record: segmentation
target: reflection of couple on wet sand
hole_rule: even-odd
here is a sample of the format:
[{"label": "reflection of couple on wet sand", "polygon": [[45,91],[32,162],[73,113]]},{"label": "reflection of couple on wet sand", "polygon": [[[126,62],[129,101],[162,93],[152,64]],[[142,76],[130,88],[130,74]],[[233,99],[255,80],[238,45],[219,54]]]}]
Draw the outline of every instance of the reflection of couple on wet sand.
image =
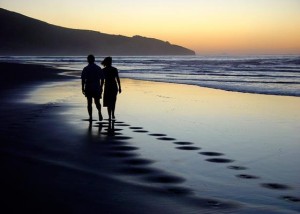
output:
[{"label": "reflection of couple on wet sand", "polygon": [[109,120],[115,119],[115,108],[117,96],[118,92],[121,93],[121,86],[118,71],[115,67],[112,66],[112,57],[106,57],[101,63],[104,67],[102,70],[99,66],[95,64],[95,58],[92,54],[87,57],[88,64],[83,70],[81,75],[82,83],[82,93],[86,96],[87,100],[87,107],[89,116],[89,120],[92,121],[92,101],[94,98],[94,102],[98,111],[99,121],[103,120],[101,112],[101,108],[100,99],[102,98],[103,84],[104,86],[103,106],[107,107],[109,118]]}]

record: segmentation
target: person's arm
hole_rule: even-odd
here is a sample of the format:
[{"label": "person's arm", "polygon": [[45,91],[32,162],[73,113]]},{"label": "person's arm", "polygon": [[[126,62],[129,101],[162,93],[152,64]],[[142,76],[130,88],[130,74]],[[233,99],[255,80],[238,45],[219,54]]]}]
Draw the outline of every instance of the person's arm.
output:
[{"label": "person's arm", "polygon": [[82,87],[82,92],[85,96],[85,79],[81,79]]},{"label": "person's arm", "polygon": [[83,69],[81,76],[81,82],[82,88],[82,92],[85,96],[85,69]]},{"label": "person's arm", "polygon": [[100,91],[102,95],[104,82],[104,77],[103,70],[101,70],[100,83]]},{"label": "person's arm", "polygon": [[117,84],[118,82],[119,93],[121,93],[122,92],[120,80],[118,73],[118,69],[117,71],[116,74]]}]

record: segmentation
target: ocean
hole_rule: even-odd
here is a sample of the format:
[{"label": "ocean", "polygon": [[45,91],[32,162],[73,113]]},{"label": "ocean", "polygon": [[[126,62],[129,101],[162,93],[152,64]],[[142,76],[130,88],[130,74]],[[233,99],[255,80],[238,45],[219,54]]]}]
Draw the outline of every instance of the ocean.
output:
[{"label": "ocean", "polygon": [[[300,96],[300,55],[279,55],[247,56],[200,56],[195,56],[113,56],[113,65],[119,69],[120,77],[144,80],[166,82],[194,85],[205,87],[238,92],[264,94],[288,96]],[[21,56],[5,57],[1,56],[0,61],[5,62],[11,62],[30,63],[48,65],[64,69],[77,71],[72,73],[79,76],[83,67],[86,65],[86,56],[51,56],[47,57],[27,56]],[[101,56],[95,57],[98,64],[105,57]]]}]

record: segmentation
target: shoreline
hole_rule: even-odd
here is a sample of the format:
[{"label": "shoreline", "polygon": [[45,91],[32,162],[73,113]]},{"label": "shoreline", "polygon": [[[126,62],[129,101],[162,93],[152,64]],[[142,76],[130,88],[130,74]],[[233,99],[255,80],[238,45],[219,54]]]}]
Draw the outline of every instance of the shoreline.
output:
[{"label": "shoreline", "polygon": [[225,88],[212,87],[200,85],[189,83],[183,83],[168,81],[152,80],[148,80],[140,78],[128,77],[123,78],[126,79],[130,79],[144,81],[158,82],[162,83],[175,84],[181,85],[196,86],[201,88],[205,88],[215,90],[219,90],[229,92],[233,92],[247,94],[261,95],[276,96],[291,97],[300,98],[300,95],[282,94],[278,93],[278,94],[274,93],[258,92],[254,92],[237,90],[223,89]]},{"label": "shoreline", "polygon": [[[120,76],[126,78],[166,82],[172,82],[180,84],[195,85],[215,89],[219,89],[227,91],[235,91],[243,93],[263,94],[270,95],[287,96],[300,97],[298,76],[298,59],[294,57],[286,58],[282,56],[278,58],[272,57],[262,58],[255,56],[251,58],[241,57],[241,61],[234,57],[225,58],[195,57],[195,61],[191,59],[186,62],[183,57],[174,60],[170,57],[155,60],[155,56],[150,63],[147,57],[128,58],[127,57],[116,57],[117,66],[120,70]],[[76,74],[78,77],[82,68],[85,64],[85,57],[51,57],[47,59],[36,57],[28,57],[30,63],[44,64],[57,67],[59,69],[63,68],[73,70],[77,70]],[[19,62],[26,62],[27,58],[22,58]],[[162,73],[164,65],[167,70]],[[283,69],[276,69],[279,65]],[[128,62],[133,64],[128,67]],[[144,67],[139,67],[141,62]],[[218,71],[218,66],[220,69],[219,73],[214,71]]]},{"label": "shoreline", "polygon": [[16,63],[4,62],[0,62],[0,67],[3,77],[3,78],[7,80],[0,85],[1,89],[5,88],[6,87],[13,87],[17,84],[23,84],[35,82],[56,81],[70,79],[72,79],[70,77],[61,75],[60,74],[67,71],[67,70],[58,69],[48,66],[41,65],[37,64],[28,64]]},{"label": "shoreline", "polygon": [[[107,136],[107,122],[99,123],[94,121],[91,128],[85,120],[87,116],[85,100],[76,88],[80,87],[79,80],[41,85],[31,93],[26,102],[19,102],[26,91],[21,90],[19,95],[9,102],[9,108],[1,107],[4,124],[1,126],[2,158],[1,166],[7,177],[3,176],[1,180],[10,204],[19,203],[27,196],[28,210],[36,211],[54,205],[50,212],[64,208],[66,212],[79,213],[88,206],[91,212],[102,210],[113,213],[140,213],[146,209],[150,213],[162,211],[169,213],[193,213],[201,211],[211,212],[246,213],[256,210],[262,213],[290,213],[297,212],[297,202],[285,202],[279,197],[288,196],[297,197],[298,187],[294,185],[295,173],[288,172],[289,178],[284,178],[284,166],[289,166],[290,170],[294,170],[286,156],[297,157],[298,146],[291,139],[282,146],[281,140],[296,127],[285,126],[287,115],[275,116],[283,111],[282,107],[293,109],[292,105],[295,99],[276,96],[272,97],[260,95],[241,94],[191,86],[149,82],[123,79],[123,92],[119,95],[117,105],[117,119],[115,136]],[[292,190],[270,190],[259,187],[262,183],[287,184]],[[251,202],[251,195],[259,193],[271,201]],[[234,160],[226,165],[207,161],[207,159]],[[235,178],[236,175],[252,175],[261,177],[256,179]],[[269,140],[273,148],[259,142],[255,143],[252,139]],[[269,158],[277,148],[281,149],[280,158]],[[246,171],[229,170],[229,166],[250,168]],[[264,126],[271,126],[269,131],[275,136],[259,132],[260,128],[268,131]],[[291,131],[282,134],[272,132],[283,128]],[[294,109],[289,118],[299,116]],[[276,105],[268,112],[269,102]],[[233,187],[239,187],[239,192],[234,191],[229,194]],[[23,194],[14,201],[14,196],[20,193],[20,189]],[[276,128],[278,120],[284,125]],[[201,153],[221,156],[205,156]],[[256,112],[249,106],[256,106]],[[258,136],[246,134],[254,132]],[[274,170],[269,167],[275,163]],[[14,95],[12,90],[7,96]],[[293,136],[296,141],[299,135]],[[244,145],[237,144],[242,140]],[[292,154],[290,148],[296,150]],[[65,197],[55,197],[60,194]],[[22,208],[26,209],[25,203]]]}]

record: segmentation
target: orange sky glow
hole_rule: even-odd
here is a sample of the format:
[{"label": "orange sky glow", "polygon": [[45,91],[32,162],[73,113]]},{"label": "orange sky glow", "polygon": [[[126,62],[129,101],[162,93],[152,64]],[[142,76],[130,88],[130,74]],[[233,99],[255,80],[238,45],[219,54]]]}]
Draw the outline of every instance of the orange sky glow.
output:
[{"label": "orange sky glow", "polygon": [[129,36],[139,35],[147,37],[155,38],[192,49],[198,54],[220,54],[224,53],[239,54],[300,54],[300,0],[212,0],[208,1],[200,0],[154,0],[150,1],[140,0],[112,0],[108,1],[96,0],[77,1],[73,0],[28,0],[24,1],[12,0],[1,0],[0,7],[26,15],[53,24],[71,28],[93,30],[105,33]]}]

